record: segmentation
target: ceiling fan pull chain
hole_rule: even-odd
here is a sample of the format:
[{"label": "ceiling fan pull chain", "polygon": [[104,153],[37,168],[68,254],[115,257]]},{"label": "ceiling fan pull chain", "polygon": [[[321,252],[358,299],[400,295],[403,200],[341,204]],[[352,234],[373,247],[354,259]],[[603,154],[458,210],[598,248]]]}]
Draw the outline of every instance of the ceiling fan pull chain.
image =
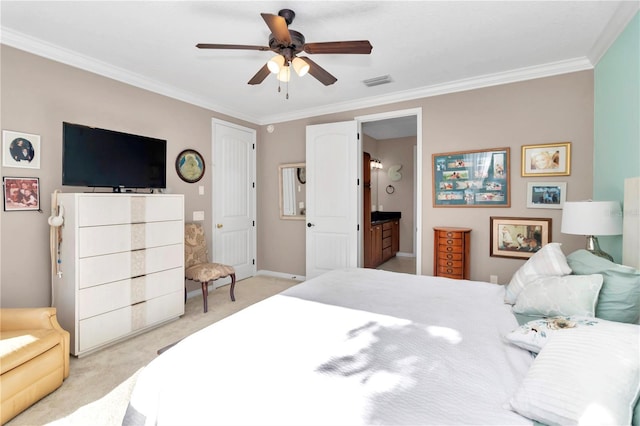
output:
[{"label": "ceiling fan pull chain", "polygon": [[289,81],[287,81],[286,84],[287,88],[286,86],[286,98],[288,101],[289,97],[289,90],[288,92],[289,86]]}]

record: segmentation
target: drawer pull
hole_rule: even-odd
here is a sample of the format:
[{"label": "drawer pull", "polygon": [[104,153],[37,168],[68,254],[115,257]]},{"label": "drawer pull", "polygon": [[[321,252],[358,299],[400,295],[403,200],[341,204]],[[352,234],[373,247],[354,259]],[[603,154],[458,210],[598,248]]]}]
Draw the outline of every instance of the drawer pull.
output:
[{"label": "drawer pull", "polygon": [[451,240],[447,240],[447,244],[449,245],[453,244],[453,241]]},{"label": "drawer pull", "polygon": [[451,269],[447,269],[447,273],[452,274],[453,272],[453,270]]},{"label": "drawer pull", "polygon": [[447,264],[446,262],[447,266],[453,266],[453,262],[447,262]]},{"label": "drawer pull", "polygon": [[447,232],[446,236],[450,238],[454,235],[453,234],[452,232]]},{"label": "drawer pull", "polygon": [[448,251],[452,251],[453,249],[453,247],[447,247],[446,250]]},{"label": "drawer pull", "polygon": [[453,255],[452,254],[448,254],[446,255],[447,259],[453,259]]}]

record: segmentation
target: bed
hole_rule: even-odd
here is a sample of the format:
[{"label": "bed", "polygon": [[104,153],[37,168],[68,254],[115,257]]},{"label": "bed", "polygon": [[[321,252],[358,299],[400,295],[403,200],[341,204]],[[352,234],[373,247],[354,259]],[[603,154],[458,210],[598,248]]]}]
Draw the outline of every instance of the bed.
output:
[{"label": "bed", "polygon": [[123,421],[123,425],[301,425],[428,424],[533,424],[532,420],[516,412],[509,403],[521,387],[535,361],[533,353],[504,338],[520,326],[510,304],[505,304],[505,287],[488,283],[411,275],[368,269],[345,269],[333,271],[295,286],[218,322],[188,337],[162,354],[140,372]]}]

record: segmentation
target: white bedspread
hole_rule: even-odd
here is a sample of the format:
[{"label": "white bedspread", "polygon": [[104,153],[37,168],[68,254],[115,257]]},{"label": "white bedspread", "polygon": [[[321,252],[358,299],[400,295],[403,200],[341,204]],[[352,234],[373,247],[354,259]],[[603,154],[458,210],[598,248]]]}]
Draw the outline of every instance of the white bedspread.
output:
[{"label": "white bedspread", "polygon": [[499,285],[393,273],[367,269],[350,269],[330,272],[249,307],[192,335],[151,362],[139,375],[124,423],[157,425],[255,425],[470,424],[532,424],[505,407],[533,361],[528,352],[509,345],[501,337],[518,325],[504,301],[504,288]]}]

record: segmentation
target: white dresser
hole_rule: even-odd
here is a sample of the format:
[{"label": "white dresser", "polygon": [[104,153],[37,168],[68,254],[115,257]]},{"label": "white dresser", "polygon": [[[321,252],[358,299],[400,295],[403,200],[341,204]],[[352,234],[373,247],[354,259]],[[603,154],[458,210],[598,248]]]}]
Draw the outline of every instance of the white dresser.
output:
[{"label": "white dresser", "polygon": [[58,205],[64,206],[64,224],[61,230],[62,240],[59,247],[60,274],[52,273],[53,297],[59,323],[71,334],[70,351],[72,355],[80,356],[178,317],[184,314],[184,195],[156,194],[58,193],[57,197]]}]

